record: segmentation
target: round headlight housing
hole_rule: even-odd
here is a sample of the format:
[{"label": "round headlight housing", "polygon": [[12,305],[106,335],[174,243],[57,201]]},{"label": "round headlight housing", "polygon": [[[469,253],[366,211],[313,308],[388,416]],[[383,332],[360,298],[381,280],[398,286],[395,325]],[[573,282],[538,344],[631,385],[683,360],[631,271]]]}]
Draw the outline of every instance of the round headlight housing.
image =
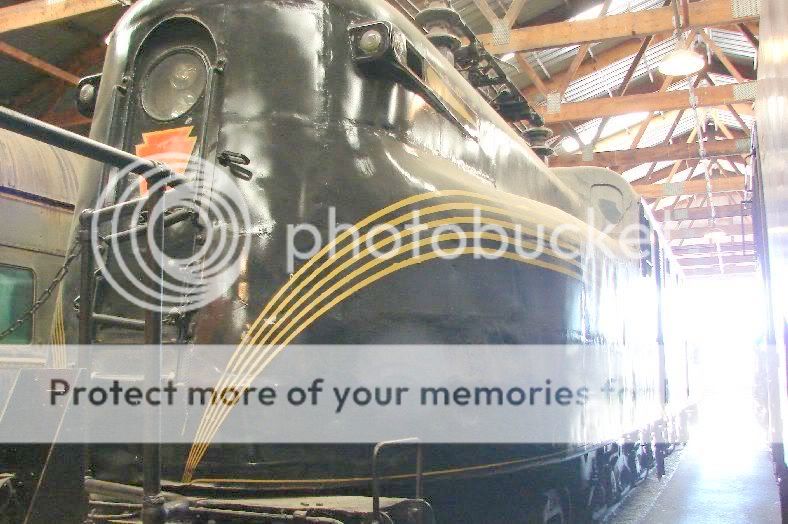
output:
[{"label": "round headlight housing", "polygon": [[190,110],[197,102],[205,89],[207,78],[206,66],[201,58],[192,52],[184,51],[178,51],[167,56],[156,64],[147,77],[142,92],[142,103],[145,110],[150,116],[158,120],[171,120],[181,116]]}]

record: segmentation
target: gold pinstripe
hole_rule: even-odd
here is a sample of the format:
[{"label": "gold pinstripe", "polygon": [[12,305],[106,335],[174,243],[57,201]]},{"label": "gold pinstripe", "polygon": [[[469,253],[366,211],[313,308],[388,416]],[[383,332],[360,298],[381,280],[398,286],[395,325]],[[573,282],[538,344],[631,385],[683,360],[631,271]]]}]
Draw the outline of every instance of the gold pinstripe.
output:
[{"label": "gold pinstripe", "polygon": [[[372,477],[347,477],[343,478],[303,479],[253,479],[231,478],[200,478],[192,480],[190,484],[225,483],[231,483],[267,485],[334,484],[365,482],[371,482]],[[533,462],[541,462],[547,460],[560,458],[566,455],[563,450],[555,453],[526,458],[462,467],[441,469],[423,472],[422,477],[437,477],[463,473],[475,472],[508,466],[527,464]],[[389,475],[380,478],[386,480],[402,480],[416,477],[415,473]]]},{"label": "gold pinstripe", "polygon": [[[420,210],[411,211],[383,224],[388,227],[402,224],[418,212],[418,216],[461,209],[475,209],[501,215],[529,218],[522,210],[529,210],[525,199],[505,193],[496,199],[476,193],[459,190],[447,190],[418,195],[400,201],[372,214],[345,231],[306,262],[272,297],[252,324],[228,363],[216,389],[220,392],[230,379],[230,371],[240,371],[246,366],[245,380],[251,375],[246,364],[282,323],[278,318],[270,330],[264,322],[270,316],[276,317],[281,311],[299,292],[337,259],[368,238],[369,233],[333,254],[317,268],[307,273],[316,263],[340,243],[376,220],[406,206],[427,200],[450,196],[469,197],[485,201],[498,203],[502,200],[513,207],[505,208],[460,202],[436,205]],[[294,338],[329,309],[358,290],[392,272],[411,265],[435,258],[435,253],[393,265],[362,281],[310,317],[290,336],[259,366],[266,354],[294,325],[301,318],[323,299],[357,276],[378,264],[381,260],[367,265],[345,277],[318,298],[317,302],[291,320],[273,341],[252,363],[257,369],[251,380]],[[190,477],[206,450],[210,442],[229,411],[220,405],[218,413],[211,404],[203,415],[184,473],[184,478]],[[281,319],[287,319],[298,306],[359,257],[355,257],[342,264],[319,282],[283,315]],[[579,274],[558,265],[531,259],[526,260],[506,252],[502,257],[528,263],[565,274],[574,278],[582,278]],[[453,223],[472,223],[476,220],[471,217],[452,218],[428,223],[435,226]],[[480,222],[499,225],[514,230],[514,223],[484,218]],[[404,234],[411,235],[426,228],[424,223],[420,228],[398,232],[398,237]],[[293,288],[289,288],[305,274],[305,278]],[[556,257],[555,253],[546,248],[547,256]],[[395,238],[389,238],[378,246],[393,242]],[[567,260],[571,265],[580,266],[575,260]],[[526,233],[535,234],[534,230],[522,228]],[[277,307],[269,316],[270,311],[278,301]],[[512,240],[498,236],[497,240]],[[496,251],[480,249],[491,254]],[[572,245],[563,242],[563,248]]]},{"label": "gold pinstripe", "polygon": [[[310,316],[299,326],[274,350],[266,358],[266,354],[297,321],[313,308],[308,308],[297,315],[269,345],[252,364],[255,368],[246,372],[242,382],[237,385],[242,389],[246,388],[289,343],[305,329],[320,317],[336,305],[359,290],[396,271],[437,258],[440,254],[433,252],[395,263],[362,280],[336,297]],[[497,256],[556,271],[581,280],[580,274],[560,266],[539,260],[529,259],[507,252]],[[192,448],[184,475],[184,481],[188,481],[193,470],[202,458],[209,445],[209,441],[195,439],[195,444]],[[382,262],[380,259],[375,259],[346,277],[323,293],[315,302],[320,303],[321,299],[329,296],[347,282]],[[210,440],[229,413],[229,406],[220,406],[220,411],[216,413],[212,424],[208,429]],[[466,255],[480,252],[490,255],[498,254],[493,250],[466,246],[460,253]],[[502,236],[491,233],[477,233],[463,236],[486,238],[492,240],[505,240]],[[439,241],[460,239],[460,233],[439,235]],[[413,243],[402,247],[403,251],[413,249]],[[433,242],[432,238],[418,242],[424,245]],[[205,419],[213,406],[209,406]]]},{"label": "gold pinstripe", "polygon": [[[318,268],[307,275],[285,298],[270,315],[275,318],[284,306],[318,275],[334,261],[346,254],[357,245],[365,244],[371,233],[367,233],[349,245],[341,249],[321,264]],[[511,211],[506,209],[467,203],[452,203],[429,207],[419,211],[419,217],[445,211],[451,211],[461,209],[486,211],[496,214],[511,216]],[[240,348],[250,343],[254,343],[260,332],[255,330],[260,323],[266,316],[270,308],[285,289],[280,288],[279,292],[272,298],[254,322],[247,332],[239,346]],[[351,229],[345,237],[341,235],[333,242],[310,259],[304,267],[311,267],[315,260],[325,254],[342,239],[350,235]],[[412,218],[412,214],[405,214],[386,223],[387,226],[397,226]],[[226,366],[228,370],[236,368],[236,359],[240,357],[243,352],[235,352]],[[484,219],[485,223],[495,224],[514,229],[514,224],[508,222],[494,221],[494,219]],[[287,287],[297,280],[302,271],[300,269],[283,287]],[[524,232],[533,236],[538,234],[534,229],[522,228]],[[573,248],[571,244],[559,241],[558,245],[563,248]],[[544,247],[549,256],[557,256],[549,247]],[[354,228],[356,230],[362,227],[357,224]],[[417,230],[407,230],[412,234]],[[220,381],[219,387],[225,385]],[[572,260],[572,264],[579,265]],[[250,335],[254,337],[250,342]],[[366,219],[360,223],[366,223]]]},{"label": "gold pinstripe", "polygon": [[59,290],[57,295],[50,334],[52,358],[52,366],[56,369],[64,369],[67,365],[65,346],[66,341],[65,338],[62,299],[62,294]]},{"label": "gold pinstripe", "polygon": [[[476,217],[452,217],[447,219],[437,220],[421,224],[419,228],[409,228],[377,243],[370,248],[369,246],[351,259],[347,260],[318,282],[279,318],[278,314],[303,288],[310,281],[326,267],[331,265],[331,261],[339,258],[348,253],[354,246],[365,242],[369,234],[362,236],[359,241],[347,246],[339,251],[316,270],[311,273],[307,279],[292,290],[271,314],[273,318],[277,318],[274,328],[280,326],[282,319],[287,319],[291,312],[342,271],[366,256],[374,250],[378,251],[395,240],[429,229],[446,225],[472,224],[476,222]],[[266,341],[272,330],[265,331],[268,326],[264,324],[251,340],[245,345],[240,346],[227,366],[227,371],[236,371],[244,366],[253,352],[245,350],[251,347],[258,347]],[[479,223],[498,226],[515,231],[517,226],[510,222],[480,217]],[[223,375],[216,387],[216,392],[228,385],[229,375]],[[517,243],[529,249],[537,249],[537,245],[527,241]],[[553,252],[548,248],[542,247],[552,258],[561,258],[558,254]],[[579,261],[567,260],[572,265],[580,267]],[[259,340],[261,333],[266,335],[263,340]],[[441,207],[440,211],[446,210],[441,206],[435,207]],[[386,261],[382,257],[379,262]],[[568,247],[565,243],[562,247]],[[420,246],[426,244],[422,242]],[[502,240],[498,238],[493,240]]]}]

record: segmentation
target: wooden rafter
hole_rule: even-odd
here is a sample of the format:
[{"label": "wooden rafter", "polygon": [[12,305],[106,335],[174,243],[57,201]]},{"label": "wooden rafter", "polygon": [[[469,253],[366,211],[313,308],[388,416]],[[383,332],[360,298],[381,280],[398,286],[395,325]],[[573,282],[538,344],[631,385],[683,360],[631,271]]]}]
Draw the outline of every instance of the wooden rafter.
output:
[{"label": "wooden rafter", "polygon": [[[705,179],[662,184],[635,184],[632,186],[639,195],[648,198],[661,198],[681,195],[706,194],[707,191]],[[733,177],[717,178],[711,180],[711,189],[713,193],[733,191],[743,191],[745,188],[745,177],[741,176],[731,176]]]},{"label": "wooden rafter", "polygon": [[[83,74],[92,67],[100,65],[104,58],[106,51],[106,47],[102,44],[98,44],[81,51],[67,61],[64,67],[68,70],[73,71],[78,75]],[[12,105],[14,108],[21,109],[34,100],[49,93],[54,91],[60,82],[51,78],[44,78],[35,84],[24,93],[14,99]]]},{"label": "wooden rafter", "polygon": [[487,0],[473,0],[475,5],[489,23],[494,26],[498,22],[499,18],[490,6]]},{"label": "wooden rafter", "polygon": [[706,236],[720,232],[726,236],[731,236],[752,235],[753,231],[751,223],[743,226],[740,224],[732,224],[734,225],[716,226],[712,227],[708,226],[692,228],[672,229],[667,229],[665,232],[668,239],[673,240],[682,240],[707,237]]},{"label": "wooden rafter", "polygon": [[[717,127],[723,135],[728,139],[733,139],[735,136],[733,132],[724,124],[720,118],[717,110],[712,110],[711,113],[714,122]],[[745,127],[741,132],[744,134],[747,139],[745,142],[749,145],[749,129]],[[747,151],[742,152],[742,157],[746,157],[747,154],[749,154],[749,146]]]},{"label": "wooden rafter", "polygon": [[724,253],[745,253],[755,251],[755,246],[753,242],[741,242],[727,243],[719,243],[719,251],[716,244],[704,244],[687,246],[675,247],[671,249],[674,255],[679,256],[701,255],[715,253],[719,252]]},{"label": "wooden rafter", "polygon": [[48,115],[43,119],[56,126],[66,129],[77,127],[90,124],[92,120],[91,119],[80,114],[74,108],[68,112],[61,114],[56,114]]},{"label": "wooden rafter", "polygon": [[[520,53],[516,53],[516,59],[521,71],[527,75],[536,89],[541,95],[546,97],[549,91],[547,87],[539,75],[528,62]],[[523,90],[522,95],[528,100],[530,100],[530,94]]]},{"label": "wooden rafter", "polygon": [[754,254],[746,255],[726,253],[719,256],[696,257],[686,258],[681,258],[680,262],[684,267],[703,266],[711,266],[719,264],[721,260],[723,264],[735,263],[733,264],[746,263],[756,263],[756,258]]},{"label": "wooden rafter", "polygon": [[[602,150],[607,150],[620,149],[624,141],[631,142],[632,135],[638,132],[643,121],[637,123],[620,131],[610,135],[600,140],[597,144],[597,149]],[[670,126],[673,131],[666,136],[664,143],[667,144],[672,136],[675,129],[674,123],[677,126],[680,121],[682,110],[678,111],[670,111],[656,117],[651,120],[651,125],[660,126]],[[630,147],[627,142],[626,148]]]},{"label": "wooden rafter", "polygon": [[[671,178],[677,173],[696,168],[699,161],[698,159],[691,159],[693,160],[680,161],[676,162],[673,166],[667,167],[657,170],[651,170],[646,176],[642,177],[638,180],[638,183],[645,184],[650,184],[659,182]],[[720,171],[726,173],[741,174],[737,172],[732,172],[721,168]],[[737,158],[740,163],[742,158]]]},{"label": "wooden rafter", "polygon": [[0,52],[19,61],[25,63],[38,70],[72,85],[76,85],[79,81],[79,77],[32,55],[13,46],[4,42],[0,42]]},{"label": "wooden rafter", "polygon": [[[577,70],[576,77],[581,78],[588,75],[593,74],[606,67],[614,63],[632,56],[636,53],[642,44],[642,40],[638,38],[636,39],[627,39],[615,46],[600,53],[594,55],[594,59],[585,61]],[[559,90],[561,79],[561,71],[552,79],[544,81],[545,93]],[[538,92],[538,87],[534,85],[526,87],[522,91],[523,95],[527,97],[533,96]],[[653,39],[654,43],[664,40],[665,36],[659,35]]]},{"label": "wooden rafter", "polygon": [[[569,121],[583,121],[606,116],[613,116],[646,111],[650,112],[686,109],[691,107],[688,89],[674,91],[622,96],[614,99],[595,99],[579,102],[564,104],[558,113],[546,113],[544,117],[547,124]],[[705,107],[725,105],[740,102],[754,92],[747,83],[712,87],[700,87],[695,90],[698,107]]]},{"label": "wooden rafter", "polygon": [[[78,114],[73,110],[60,114],[53,112],[64,92],[65,84],[59,80],[47,77],[36,83],[24,93],[12,100],[12,106],[19,111],[44,120],[60,127],[71,128],[89,124],[91,120]],[[67,68],[79,74],[83,74],[100,65],[106,52],[106,48],[102,43],[81,51],[71,58],[66,65]],[[31,102],[40,98],[48,99],[48,107],[42,111],[31,115],[28,106]]]},{"label": "wooden rafter", "polygon": [[740,73],[736,67],[730,60],[722,49],[717,45],[706,31],[700,31],[699,34],[709,48],[717,57],[726,69],[738,82],[742,83],[747,82],[747,79]]},{"label": "wooden rafter", "polygon": [[750,274],[756,271],[756,266],[753,264],[739,265],[733,264],[725,265],[721,273],[719,267],[701,268],[688,268],[683,270],[685,276],[694,277],[713,276],[733,274]]},{"label": "wooden rafter", "polygon": [[[668,210],[666,209],[655,211],[654,216],[659,222],[665,222],[691,220],[701,220],[709,218],[709,209],[706,205],[682,209]],[[749,210],[743,209],[742,205],[731,204],[729,205],[715,206],[715,214],[716,218],[725,218],[746,216],[750,216]]]},{"label": "wooden rafter", "polygon": [[[668,182],[673,182],[673,178],[677,173],[682,163],[681,161],[676,161],[671,168],[670,172],[666,175],[665,180]],[[690,132],[685,144],[690,144],[694,142],[698,132],[697,127]],[[687,180],[691,179],[694,174],[698,164],[690,165],[690,171],[687,177]],[[671,210],[676,208],[680,201],[680,197],[676,196],[669,209]],[[688,201],[687,206],[691,205]]]},{"label": "wooden rafter", "polygon": [[[562,100],[566,90],[583,62],[591,46],[591,43],[585,43],[580,46],[569,67],[563,76],[559,85],[557,92],[559,100]],[[605,17],[612,1],[613,0],[604,0],[600,11],[599,18]]]},{"label": "wooden rafter", "polygon": [[749,135],[750,131],[749,127],[743,119],[737,109],[732,104],[728,104],[725,106],[727,109],[737,121],[742,130]]},{"label": "wooden rafter", "polygon": [[[497,54],[512,52],[583,44],[623,38],[640,37],[657,34],[672,33],[674,29],[672,8],[668,7],[659,8],[608,16],[599,19],[571,21],[535,26],[512,30],[508,44],[494,45],[492,34],[483,34],[478,37],[488,50]],[[756,20],[757,16],[736,17],[730,0],[702,0],[689,5],[689,28],[701,28],[734,24]]]},{"label": "wooden rafter", "polygon": [[527,0],[513,0],[503,19],[503,21],[507,28],[511,28],[514,24],[522,11]]},{"label": "wooden rafter", "polygon": [[756,50],[759,49],[759,40],[755,33],[750,29],[747,24],[741,23],[738,26],[739,30]]},{"label": "wooden rafter", "polygon": [[513,26],[522,10],[527,0],[513,0],[509,7],[502,18],[499,18],[490,6],[487,0],[473,0],[475,5],[489,23],[494,27],[497,25],[501,24],[510,29]]},{"label": "wooden rafter", "polygon": [[121,6],[116,0],[31,0],[26,2],[6,7],[0,9],[0,33],[11,31],[57,21],[103,9]]},{"label": "wooden rafter", "polygon": [[[648,127],[655,116],[654,112],[651,110],[648,116],[640,126],[633,140],[630,148],[634,148],[638,146]],[[658,93],[665,93],[672,84],[675,78],[671,76],[664,77],[664,79]],[[687,48],[695,35],[695,31],[690,31],[685,40],[682,47]],[[700,79],[698,78],[694,80],[693,88],[699,86]],[[683,107],[679,109],[685,109],[688,107]]]},{"label": "wooden rafter", "polygon": [[[631,57],[637,53],[642,43],[642,38],[630,38],[625,39],[613,46],[599,53],[595,53],[592,59],[588,59],[579,67],[575,77],[580,78],[596,73],[616,62]],[[546,87],[546,92],[557,91],[566,69],[556,72],[554,77],[543,82]],[[523,95],[527,97],[534,97],[540,90],[534,85],[530,85],[522,89]],[[672,34],[660,34],[652,36],[651,45],[655,45],[668,39],[672,38]]]},{"label": "wooden rafter", "polygon": [[[615,97],[625,96],[635,73],[653,40],[651,35],[644,38],[627,71],[618,89],[616,90]],[[602,118],[594,137],[591,142],[592,151],[595,148],[611,117],[607,116]],[[666,0],[667,4],[671,0]]]},{"label": "wooden rafter", "polygon": [[[685,160],[700,158],[699,146],[694,143],[676,143],[676,144],[626,150],[602,152],[594,153],[590,159],[586,158],[581,155],[570,155],[555,157],[550,162],[551,167],[586,166],[597,166],[602,167],[628,165],[637,165],[650,162]],[[715,141],[713,140],[704,142],[704,147],[707,157],[711,158],[715,157],[749,153],[750,147],[748,139],[727,139]]]}]

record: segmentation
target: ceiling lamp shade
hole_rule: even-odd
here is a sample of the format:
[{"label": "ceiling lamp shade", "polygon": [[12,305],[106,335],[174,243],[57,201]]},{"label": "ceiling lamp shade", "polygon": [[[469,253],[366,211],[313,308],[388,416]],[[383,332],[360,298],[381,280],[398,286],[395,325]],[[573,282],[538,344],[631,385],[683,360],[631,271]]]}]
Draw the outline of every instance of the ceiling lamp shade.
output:
[{"label": "ceiling lamp shade", "polygon": [[705,65],[705,61],[703,56],[691,49],[687,49],[677,48],[667,54],[661,62],[658,68],[659,72],[666,76],[671,76],[680,77],[692,75],[702,70]]}]

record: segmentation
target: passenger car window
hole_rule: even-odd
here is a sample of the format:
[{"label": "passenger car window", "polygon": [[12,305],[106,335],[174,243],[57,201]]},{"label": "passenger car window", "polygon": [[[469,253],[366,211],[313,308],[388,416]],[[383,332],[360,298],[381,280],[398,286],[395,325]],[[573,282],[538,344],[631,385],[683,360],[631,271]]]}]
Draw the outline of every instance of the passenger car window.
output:
[{"label": "passenger car window", "polygon": [[[29,309],[32,305],[34,292],[34,276],[31,270],[23,268],[0,265],[0,330],[6,329]],[[32,321],[28,320],[14,332],[0,342],[0,344],[27,344],[32,342]]]}]

